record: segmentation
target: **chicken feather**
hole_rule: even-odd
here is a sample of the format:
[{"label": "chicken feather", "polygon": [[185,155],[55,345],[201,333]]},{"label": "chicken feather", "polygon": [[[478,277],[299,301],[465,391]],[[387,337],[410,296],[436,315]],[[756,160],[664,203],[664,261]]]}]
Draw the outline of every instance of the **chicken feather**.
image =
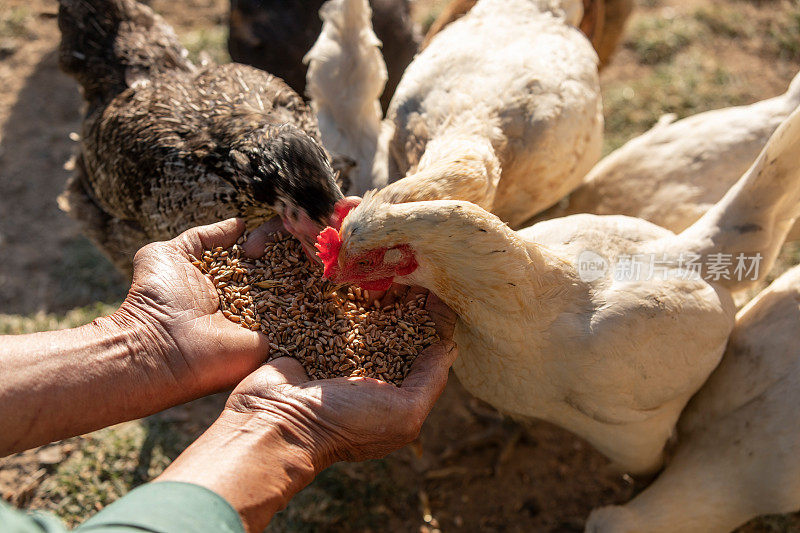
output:
[{"label": "chicken feather", "polygon": [[646,531],[656,533],[679,531],[688,533],[729,532],[758,515],[794,512],[800,509],[800,427],[797,408],[800,399],[800,267],[795,267],[779,278],[740,311],[722,362],[687,406],[679,421],[678,443],[671,461],[651,485],[628,504],[597,509],[590,516],[585,529],[594,533]]},{"label": "chicken feather", "polygon": [[83,229],[122,271],[130,274],[135,251],[149,242],[171,238],[191,227],[237,216],[256,224],[276,214],[306,245],[331,220],[336,202],[343,199],[327,154],[319,143],[315,118],[301,98],[277,78],[256,69],[236,64],[198,68],[190,62],[172,29],[148,7],[131,0],[60,0],[59,23],[62,32],[60,66],[79,81],[88,105],[81,130],[81,140],[75,173],[58,203],[83,225]]},{"label": "chicken feather", "polygon": [[[358,266],[361,259],[378,251],[406,245],[419,267],[409,274],[396,273],[394,281],[429,288],[459,314],[455,337],[461,354],[453,367],[463,385],[473,394],[505,412],[523,419],[540,418],[579,434],[624,469],[633,473],[650,473],[661,466],[665,442],[670,438],[682,409],[719,363],[734,322],[735,307],[730,293],[750,281],[713,277],[707,268],[695,272],[679,255],[693,253],[709,265],[713,254],[762,254],[764,263],[753,279],[764,278],[800,208],[800,109],[776,130],[756,163],[712,210],[679,236],[644,220],[621,216],[578,215],[546,221],[515,233],[497,217],[469,202],[444,200],[395,204],[384,203],[380,192],[370,194],[345,218],[338,234],[334,282],[369,283],[371,274]],[[647,256],[661,258],[663,269],[651,275],[623,276],[615,268],[626,256],[642,268]],[[582,257],[587,253],[607,267],[596,276],[587,276]],[[390,265],[379,264],[374,269],[384,278]]]}]

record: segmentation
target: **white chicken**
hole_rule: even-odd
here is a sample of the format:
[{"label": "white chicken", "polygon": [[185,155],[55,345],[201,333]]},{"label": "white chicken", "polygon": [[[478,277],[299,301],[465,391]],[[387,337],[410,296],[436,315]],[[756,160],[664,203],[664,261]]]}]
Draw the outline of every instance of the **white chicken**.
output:
[{"label": "white chicken", "polygon": [[380,50],[381,43],[373,31],[371,20],[372,13],[368,0],[328,0],[319,11],[324,23],[319,37],[304,59],[308,66],[306,85],[312,108],[316,112],[323,144],[334,153],[345,154],[356,162],[355,172],[350,172],[351,184],[345,193],[362,194],[372,188],[385,184],[385,175],[380,184],[375,182],[373,167],[379,148],[382,114],[380,99],[388,79],[386,65]]},{"label": "white chicken", "polygon": [[[584,13],[579,27],[590,40],[598,54],[600,70],[609,63],[622,36],[627,20],[634,9],[634,0],[583,0]],[[445,27],[467,13],[476,4],[478,0],[451,0],[444,8],[431,26],[421,45],[422,49]]]},{"label": "white chicken", "polygon": [[709,111],[673,123],[675,115],[666,115],[648,132],[632,140],[606,157],[591,170],[581,187],[570,193],[567,207],[554,209],[544,215],[549,218],[579,213],[622,214],[644,219],[675,232],[682,231],[698,219],[723,196],[735,181],[753,162],[773,132],[800,104],[800,75],[797,75],[783,95],[749,105]]},{"label": "white chicken", "polygon": [[331,0],[322,11],[325,21],[319,41],[309,54],[309,93],[319,118],[323,141],[330,150],[350,155],[359,162],[359,178],[351,193],[360,194],[371,188],[384,188],[380,197],[392,203],[446,198],[471,201],[493,212],[512,225],[518,225],[571,191],[600,157],[603,123],[596,54],[586,37],[574,26],[580,21],[583,9],[581,0],[481,0],[467,15],[446,27],[409,65],[390,104],[386,119],[381,126],[378,98],[386,77],[377,42],[371,30],[366,0]]},{"label": "white chicken", "polygon": [[674,532],[697,533],[728,532],[758,515],[800,511],[800,413],[796,410],[800,402],[800,267],[795,267],[773,283],[738,313],[735,327],[722,361],[704,386],[688,405],[679,422],[679,445],[670,463],[653,484],[626,505],[598,509],[590,517],[585,530],[594,533]]},{"label": "white chicken", "polygon": [[[455,335],[461,354],[454,368],[461,382],[471,393],[514,417],[547,419],[583,437],[624,469],[633,473],[651,472],[661,465],[663,449],[684,406],[718,364],[734,321],[735,307],[729,292],[745,284],[745,277],[761,278],[772,264],[788,230],[800,211],[800,110],[775,132],[759,159],[722,200],[695,224],[678,236],[644,220],[621,216],[578,215],[544,222],[515,233],[498,218],[469,202],[441,201],[390,204],[381,200],[380,193],[366,196],[362,204],[346,215],[339,231],[330,227],[320,234],[317,245],[328,278],[340,283],[356,283],[369,289],[386,289],[392,282],[428,287],[460,315]],[[731,261],[741,253],[748,271],[721,273],[718,266],[724,257]]]}]

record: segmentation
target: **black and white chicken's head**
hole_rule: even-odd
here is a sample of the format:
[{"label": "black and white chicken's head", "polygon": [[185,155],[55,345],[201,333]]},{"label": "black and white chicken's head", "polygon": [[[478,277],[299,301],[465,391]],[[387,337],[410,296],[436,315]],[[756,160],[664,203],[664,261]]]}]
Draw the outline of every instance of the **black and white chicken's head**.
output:
[{"label": "black and white chicken's head", "polygon": [[286,229],[299,239],[309,253],[313,253],[315,240],[319,232],[331,223],[336,204],[345,198],[336,183],[336,175],[327,154],[317,141],[300,128],[288,124],[266,126],[249,135],[247,139],[232,150],[231,154],[238,169],[239,183],[243,182],[245,197],[257,207],[272,209],[281,218]]}]

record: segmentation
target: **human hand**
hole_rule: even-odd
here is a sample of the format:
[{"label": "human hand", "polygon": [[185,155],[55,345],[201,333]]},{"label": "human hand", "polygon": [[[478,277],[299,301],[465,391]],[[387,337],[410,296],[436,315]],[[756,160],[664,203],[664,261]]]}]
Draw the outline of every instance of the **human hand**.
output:
[{"label": "human hand", "polygon": [[[218,420],[159,476],[156,481],[183,481],[207,487],[227,500],[239,513],[247,531],[262,531],[275,513],[284,508],[291,498],[327,466],[339,460],[360,460],[381,457],[415,439],[426,417],[445,386],[449,370],[457,355],[456,347],[452,340],[456,315],[431,293],[425,305],[436,325],[440,341],[420,354],[400,387],[370,378],[344,378],[310,381],[297,360],[284,357],[272,361],[252,373],[235,388]],[[395,288],[388,297],[416,299],[422,288]],[[264,248],[259,244],[244,252],[253,255]]]},{"label": "human hand", "polygon": [[[417,436],[425,419],[445,386],[449,369],[457,356],[457,348],[452,340],[456,315],[433,294],[429,294],[426,307],[435,323],[440,341],[420,354],[400,388],[372,378],[344,378],[310,381],[297,360],[285,357],[271,361],[246,378],[233,392],[226,406],[226,411],[253,414],[263,419],[267,425],[280,424],[298,446],[306,451],[317,472],[340,460],[355,461],[381,457],[413,441]],[[426,289],[405,287],[402,296],[396,293],[392,297],[414,299]]]},{"label": "human hand", "polygon": [[193,391],[195,396],[206,394],[234,385],[265,360],[268,352],[268,341],[264,335],[243,328],[225,318],[219,309],[219,301],[215,286],[191,262],[191,256],[200,257],[205,249],[232,246],[245,230],[245,224],[242,220],[231,219],[219,223],[190,229],[170,241],[148,244],[135,255],[132,286],[121,308],[111,318],[126,325],[132,323],[145,326],[139,340],[144,344],[142,353],[158,359],[151,364],[171,374],[181,387]]}]

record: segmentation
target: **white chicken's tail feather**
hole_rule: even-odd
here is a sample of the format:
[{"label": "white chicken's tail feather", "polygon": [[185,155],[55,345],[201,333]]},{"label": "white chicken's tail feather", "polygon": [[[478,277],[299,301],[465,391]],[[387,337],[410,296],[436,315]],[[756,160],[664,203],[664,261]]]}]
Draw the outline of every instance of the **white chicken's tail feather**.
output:
[{"label": "white chicken's tail feather", "polygon": [[[789,231],[800,214],[800,109],[793,112],[773,134],[753,165],[715,206],[694,224],[678,236],[675,242],[680,252],[696,253],[704,258],[703,264],[707,266],[712,255],[725,254],[727,259],[743,254],[749,257],[755,257],[760,253],[759,278],[766,275],[774,262]],[[741,288],[751,280],[741,280],[732,275],[730,280],[720,279],[715,281],[734,290]]]},{"label": "white chicken's tail feather", "polygon": [[584,2],[581,0],[480,0],[469,12],[474,14],[478,17],[484,17],[488,14],[499,11],[512,13],[521,12],[533,9],[540,13],[551,13],[558,17],[562,17],[567,24],[577,27],[579,26],[584,15]]},{"label": "white chicken's tail feather", "polygon": [[793,79],[790,84],[787,90],[784,94],[785,98],[792,102],[796,105],[800,105],[800,71]]},{"label": "white chicken's tail feather", "polygon": [[355,159],[358,166],[356,189],[367,190],[371,182],[371,169],[379,136],[382,114],[379,100],[387,80],[387,69],[380,50],[381,43],[373,31],[371,20],[371,9],[367,0],[328,0],[319,11],[324,24],[319,37],[304,59],[309,66],[307,73],[307,93],[317,114],[323,143],[328,149]]}]

